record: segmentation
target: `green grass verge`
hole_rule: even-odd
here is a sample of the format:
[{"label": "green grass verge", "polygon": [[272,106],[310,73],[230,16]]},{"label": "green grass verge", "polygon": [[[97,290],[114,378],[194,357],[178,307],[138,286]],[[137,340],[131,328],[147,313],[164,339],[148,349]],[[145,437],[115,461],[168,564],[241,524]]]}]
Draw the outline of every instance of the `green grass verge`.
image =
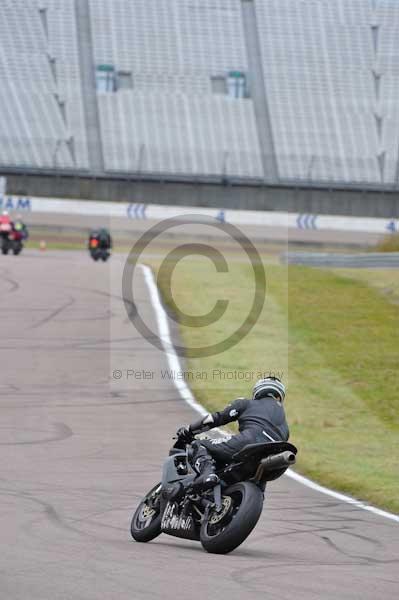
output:
[{"label": "green grass verge", "polygon": [[399,303],[399,270],[394,268],[386,269],[366,269],[361,268],[357,269],[339,269],[334,272],[365,283],[379,291],[387,301],[397,304]]},{"label": "green grass verge", "polygon": [[384,252],[399,252],[399,233],[389,234],[385,235],[381,241],[371,251]]},{"label": "green grass verge", "polygon": [[[80,242],[74,242],[62,241],[62,239],[59,241],[46,241],[46,250],[80,250],[85,249]],[[30,249],[40,249],[40,241],[36,240],[30,240],[25,246],[25,248]]]},{"label": "green grass verge", "polygon": [[[288,387],[286,407],[291,430],[291,440],[299,447],[297,469],[321,483],[399,513],[399,377],[398,373],[399,325],[399,306],[382,293],[384,286],[372,284],[373,272],[361,271],[361,281],[346,271],[342,273],[292,266],[266,265],[267,293],[264,308],[253,330],[237,345],[216,356],[187,359],[188,380],[197,398],[210,410],[218,409],[236,396],[248,394],[255,378],[262,372],[284,373],[284,380]],[[212,308],[218,298],[229,298],[230,303],[223,317],[212,325],[205,327],[180,326],[181,337],[188,346],[210,344],[227,336],[246,316],[254,290],[251,271],[245,264],[229,262],[229,273],[217,273],[207,259],[184,259],[176,266],[172,280],[173,297],[180,309],[192,315],[204,314]],[[160,278],[159,284],[165,299],[165,282]]]}]

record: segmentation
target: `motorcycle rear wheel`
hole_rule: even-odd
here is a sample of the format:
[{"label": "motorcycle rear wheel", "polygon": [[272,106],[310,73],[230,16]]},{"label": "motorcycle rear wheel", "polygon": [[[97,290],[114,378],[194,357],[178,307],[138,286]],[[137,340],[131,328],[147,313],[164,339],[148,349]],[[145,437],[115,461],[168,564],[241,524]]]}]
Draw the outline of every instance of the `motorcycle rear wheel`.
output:
[{"label": "motorcycle rear wheel", "polygon": [[218,514],[214,511],[210,513],[208,519],[204,520],[201,527],[200,536],[201,544],[208,553],[226,554],[237,548],[249,535],[257,523],[261,514],[263,507],[263,493],[256,485],[250,482],[239,482],[229,487],[223,494],[223,510]]},{"label": "motorcycle rear wheel", "polygon": [[160,502],[161,484],[159,483],[150,490],[142,500],[134,513],[131,523],[131,536],[138,542],[148,542],[160,535],[161,531],[161,517],[162,519]]}]

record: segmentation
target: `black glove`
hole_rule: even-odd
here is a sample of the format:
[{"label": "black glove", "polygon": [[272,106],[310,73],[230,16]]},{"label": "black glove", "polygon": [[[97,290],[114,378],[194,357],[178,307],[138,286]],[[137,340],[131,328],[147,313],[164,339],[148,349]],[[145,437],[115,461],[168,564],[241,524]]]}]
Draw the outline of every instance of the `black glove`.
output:
[{"label": "black glove", "polygon": [[183,426],[178,429],[176,433],[177,437],[184,442],[188,444],[193,440],[193,434],[191,430],[190,426]]}]

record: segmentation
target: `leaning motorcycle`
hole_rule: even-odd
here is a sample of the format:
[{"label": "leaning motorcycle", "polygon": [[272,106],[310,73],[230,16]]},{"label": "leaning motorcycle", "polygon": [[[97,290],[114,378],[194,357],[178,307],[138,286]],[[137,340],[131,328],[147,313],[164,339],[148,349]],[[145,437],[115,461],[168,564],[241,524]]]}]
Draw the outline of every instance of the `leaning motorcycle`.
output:
[{"label": "leaning motorcycle", "polygon": [[151,489],[142,500],[134,513],[131,523],[131,535],[137,542],[148,542],[163,533],[180,538],[199,541],[205,550],[211,553],[226,554],[237,548],[249,535],[256,525],[262,513],[266,484],[282,475],[296,461],[297,447],[287,442],[277,442],[249,444],[235,454],[230,464],[217,466],[216,472],[220,481],[213,489],[199,489],[195,482],[198,473],[190,460],[190,445],[179,436],[163,466],[162,481]]}]

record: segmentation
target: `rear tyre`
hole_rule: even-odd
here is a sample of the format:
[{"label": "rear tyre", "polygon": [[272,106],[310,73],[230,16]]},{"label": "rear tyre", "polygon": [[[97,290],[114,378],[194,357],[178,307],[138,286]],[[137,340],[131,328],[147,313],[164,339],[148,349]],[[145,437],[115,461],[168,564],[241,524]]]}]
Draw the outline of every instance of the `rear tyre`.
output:
[{"label": "rear tyre", "polygon": [[200,540],[202,545],[207,552],[219,554],[227,554],[236,548],[246,539],[253,529],[258,521],[263,508],[263,493],[257,486],[250,482],[241,482],[231,486],[224,492],[222,500],[223,504],[223,508],[219,515],[214,511],[210,513],[208,519],[202,523],[200,534]]},{"label": "rear tyre", "polygon": [[138,542],[148,542],[160,535],[161,531],[161,506],[160,502],[161,484],[159,483],[150,490],[140,503],[133,516],[131,523],[131,536]]}]

